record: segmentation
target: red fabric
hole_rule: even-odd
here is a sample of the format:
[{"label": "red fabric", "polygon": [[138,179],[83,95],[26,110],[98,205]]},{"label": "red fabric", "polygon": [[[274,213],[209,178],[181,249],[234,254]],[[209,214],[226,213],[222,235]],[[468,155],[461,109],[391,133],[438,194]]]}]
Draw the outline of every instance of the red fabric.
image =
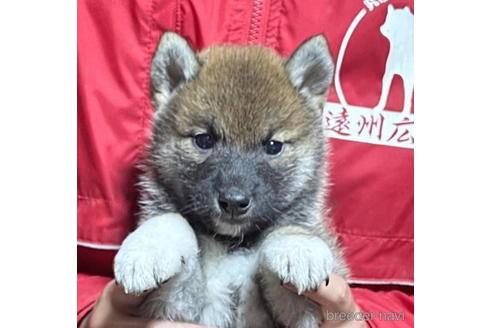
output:
[{"label": "red fabric", "polygon": [[97,276],[93,276],[79,273],[77,276],[77,321],[79,322],[92,308],[95,302],[98,298],[102,291],[104,287],[111,279],[107,277]]},{"label": "red fabric", "polygon": [[362,314],[366,315],[369,320],[365,320],[371,328],[409,328],[413,327],[414,319],[414,296],[399,290],[392,289],[384,290],[364,288],[352,288],[352,293],[356,302],[359,306]]},{"label": "red fabric", "polygon": [[[340,75],[345,96],[350,104],[372,107],[378,102],[389,43],[380,33],[370,33],[384,22],[388,2],[370,10],[360,0],[310,1],[278,0],[248,1],[151,0],[113,1],[79,0],[78,8],[78,245],[118,246],[135,224],[136,202],[135,184],[137,173],[135,165],[140,159],[148,139],[150,118],[152,111],[148,86],[150,61],[158,40],[164,30],[174,30],[186,37],[197,51],[215,43],[262,44],[271,47],[283,55],[288,55],[307,37],[321,32],[328,38],[335,62],[345,34],[354,17],[363,9],[368,11],[349,41]],[[343,243],[354,281],[413,283],[413,149],[408,149],[333,139],[330,160],[333,185],[328,203],[332,208],[334,228]],[[111,274],[113,251],[97,251],[81,246],[78,252],[79,272],[104,275]],[[402,108],[401,80],[394,79],[387,108]],[[409,6],[413,9],[413,0],[395,0],[390,3],[398,8]],[[92,288],[79,283],[79,298]],[[332,89],[327,100],[340,102]],[[364,297],[373,295],[361,292],[360,301],[364,304]],[[384,304],[398,306],[390,301],[392,293]],[[376,303],[366,302],[369,308]],[[99,282],[94,289],[102,288]],[[78,303],[87,306],[85,300]]]}]

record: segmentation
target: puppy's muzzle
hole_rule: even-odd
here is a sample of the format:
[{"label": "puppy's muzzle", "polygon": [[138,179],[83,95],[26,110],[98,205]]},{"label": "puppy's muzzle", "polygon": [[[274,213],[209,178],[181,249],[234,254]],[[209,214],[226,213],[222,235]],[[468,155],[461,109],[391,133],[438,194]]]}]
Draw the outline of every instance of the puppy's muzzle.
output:
[{"label": "puppy's muzzle", "polygon": [[218,199],[218,203],[221,210],[224,213],[231,216],[234,219],[247,213],[251,207],[252,203],[251,197],[243,190],[234,186],[223,191],[219,192]]}]

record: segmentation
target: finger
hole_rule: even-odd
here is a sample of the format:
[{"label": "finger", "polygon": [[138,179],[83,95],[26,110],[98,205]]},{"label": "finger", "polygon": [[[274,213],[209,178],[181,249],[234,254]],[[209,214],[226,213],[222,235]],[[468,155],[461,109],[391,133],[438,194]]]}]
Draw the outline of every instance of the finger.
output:
[{"label": "finger", "polygon": [[328,285],[322,283],[316,290],[305,293],[306,296],[323,305],[332,311],[339,312],[348,312],[357,310],[357,306],[353,300],[350,288],[345,279],[337,275],[333,274],[330,278]]},{"label": "finger", "polygon": [[[329,284],[323,283],[314,291],[307,291],[302,294],[322,305],[332,311],[341,312],[347,312],[354,311],[358,308],[353,300],[349,285],[343,278],[334,274],[330,276]],[[286,283],[285,287],[291,290],[295,291],[295,287]]]},{"label": "finger", "polygon": [[112,280],[106,287],[103,294],[110,299],[113,306],[118,309],[125,310],[135,309],[145,298],[151,291],[148,291],[137,296],[138,295],[125,294],[125,293],[122,287],[116,284],[115,280]]}]

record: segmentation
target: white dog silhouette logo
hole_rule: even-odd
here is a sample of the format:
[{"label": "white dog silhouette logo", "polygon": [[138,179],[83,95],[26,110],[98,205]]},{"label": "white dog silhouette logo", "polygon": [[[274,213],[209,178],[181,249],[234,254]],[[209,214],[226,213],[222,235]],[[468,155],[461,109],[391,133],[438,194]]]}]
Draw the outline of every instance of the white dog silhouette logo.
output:
[{"label": "white dog silhouette logo", "polygon": [[[338,52],[334,78],[334,85],[338,102],[327,101],[324,108],[324,120],[326,137],[339,139],[388,146],[414,149],[414,115],[412,111],[412,101],[414,85],[413,70],[413,24],[414,17],[410,6],[395,8],[392,4],[382,5],[389,0],[364,0],[361,8],[347,28]],[[377,39],[381,40],[381,35],[389,41],[389,51],[384,47],[377,48],[381,57],[386,59],[384,71],[374,71],[373,82],[375,99],[366,104],[352,104],[347,101],[342,85],[342,69],[351,38],[360,26],[366,26],[364,32],[368,36],[372,35]],[[394,92],[391,87],[395,75],[399,75],[403,82],[403,93],[398,90]],[[403,108],[400,112],[391,105],[396,94],[403,94]],[[373,25],[360,24],[367,17],[371,17],[374,13],[378,13],[378,19],[385,19],[383,23],[378,22]],[[381,94],[376,90],[381,80]],[[370,64],[366,57],[360,61]],[[352,43],[352,47],[358,43]]]},{"label": "white dog silhouette logo", "polygon": [[404,101],[403,114],[406,115],[410,114],[411,110],[413,89],[414,85],[413,74],[413,28],[414,22],[413,15],[408,7],[401,9],[395,9],[393,5],[389,5],[385,22],[380,29],[381,33],[390,41],[390,48],[386,63],[385,71],[382,83],[382,91],[379,102],[373,110],[379,111],[383,110],[387,100],[392,80],[395,75],[400,75],[403,80],[404,90]]}]

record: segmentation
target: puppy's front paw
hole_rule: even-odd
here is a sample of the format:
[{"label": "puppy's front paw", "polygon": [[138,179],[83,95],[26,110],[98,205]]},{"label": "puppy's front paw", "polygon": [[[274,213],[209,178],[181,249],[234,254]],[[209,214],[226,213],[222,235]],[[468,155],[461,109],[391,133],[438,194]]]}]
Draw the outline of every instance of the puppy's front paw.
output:
[{"label": "puppy's front paw", "polygon": [[179,255],[178,249],[173,248],[169,249],[163,249],[159,247],[144,247],[133,235],[129,235],[123,244],[116,256],[114,262],[114,271],[116,282],[122,285],[126,293],[139,294],[147,290],[154,289],[179,272],[182,266],[185,262],[183,257]]},{"label": "puppy's front paw", "polygon": [[116,283],[121,284],[126,293],[139,294],[147,290],[156,288],[175,275],[179,273],[187,262],[197,260],[198,248],[195,234],[186,221],[180,216],[176,214],[166,214],[148,220],[126,238],[116,256],[114,262],[114,271]]},{"label": "puppy's front paw", "polygon": [[292,283],[300,293],[306,290],[313,290],[328,278],[332,271],[334,266],[334,257],[328,245],[321,239],[315,236],[305,235],[280,235],[267,239],[262,247],[260,258],[260,263],[262,268],[274,273],[283,283]]}]

